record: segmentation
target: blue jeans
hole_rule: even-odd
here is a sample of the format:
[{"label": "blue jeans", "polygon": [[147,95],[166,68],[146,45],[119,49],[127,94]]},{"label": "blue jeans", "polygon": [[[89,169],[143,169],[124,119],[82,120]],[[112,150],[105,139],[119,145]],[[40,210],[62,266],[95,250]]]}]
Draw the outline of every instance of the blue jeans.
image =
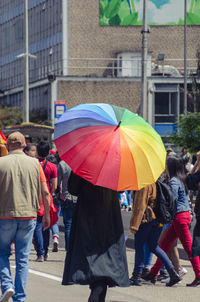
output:
[{"label": "blue jeans", "polygon": [[166,267],[168,269],[172,268],[173,266],[167,255],[158,245],[158,240],[160,233],[159,222],[158,224],[157,220],[153,220],[153,221],[146,223],[142,223],[139,228],[135,235],[135,261],[134,272],[140,272],[141,274],[144,264],[144,245],[146,241],[146,243],[150,251],[151,252],[155,254],[162,262]]},{"label": "blue jeans", "polygon": [[42,220],[43,216],[37,216],[37,220],[35,229],[34,234],[34,244],[36,251],[38,257],[42,255],[44,256],[44,243],[42,229]]},{"label": "blue jeans", "polygon": [[[8,288],[12,288],[15,290],[15,294],[13,296],[13,301],[22,302],[26,299],[25,289],[27,281],[28,273],[28,263],[30,251],[31,250],[33,233],[35,228],[36,222],[35,220],[5,219],[0,219],[0,276],[2,295]],[[16,273],[15,276],[15,282],[14,286],[10,270],[10,264],[9,260],[10,254],[10,246],[13,241],[15,242]]]},{"label": "blue jeans", "polygon": [[62,207],[63,221],[65,229],[65,250],[68,251],[69,243],[70,232],[72,220],[75,204],[72,200],[67,200],[63,202]]},{"label": "blue jeans", "polygon": [[153,254],[149,249],[145,241],[144,248],[144,267],[150,267],[152,263]]}]

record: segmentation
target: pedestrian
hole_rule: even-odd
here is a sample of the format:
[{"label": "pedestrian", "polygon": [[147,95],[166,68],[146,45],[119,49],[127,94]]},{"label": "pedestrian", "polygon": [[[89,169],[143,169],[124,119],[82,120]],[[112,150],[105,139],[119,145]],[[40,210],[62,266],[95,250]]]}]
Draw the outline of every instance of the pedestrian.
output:
[{"label": "pedestrian", "polygon": [[[57,169],[56,165],[46,160],[46,158],[49,153],[50,148],[48,142],[44,141],[40,141],[37,145],[37,149],[38,159],[44,171],[44,173],[46,177],[47,185],[49,190],[50,196],[50,207],[54,206],[53,205],[52,193],[56,191],[57,185]],[[36,227],[34,233],[34,243],[37,254],[37,258],[36,259],[37,262],[42,262],[47,260],[49,255],[48,256],[48,251],[50,239],[50,228],[45,230],[44,232],[42,229],[42,218],[44,214],[43,201],[41,198],[41,207],[38,213]]]},{"label": "pedestrian", "polygon": [[70,232],[73,214],[76,202],[77,202],[77,197],[70,194],[68,190],[68,182],[71,171],[71,169],[68,165],[67,163],[62,160],[61,160],[58,165],[58,179],[59,197],[63,219],[63,222],[65,230],[65,250],[68,251],[69,247],[69,242]]},{"label": "pedestrian", "polygon": [[[144,265],[144,244],[146,243],[150,251],[154,253],[162,262],[165,266],[169,274],[170,279],[166,286],[172,286],[180,281],[180,277],[176,272],[170,260],[165,252],[160,248],[158,244],[158,240],[160,233],[159,223],[156,218],[153,208],[155,207],[156,201],[156,183],[149,185],[138,191],[135,191],[132,210],[132,215],[130,221],[130,229],[133,234],[135,234],[135,260],[134,269],[132,275],[130,279],[132,285],[141,286],[141,280],[142,272]],[[157,278],[148,278],[149,274],[143,276],[143,278],[150,281],[155,284]]]},{"label": "pedestrian", "polygon": [[[177,210],[176,215],[171,225],[167,231],[160,245],[163,250],[168,254],[170,248],[174,241],[178,238],[181,242],[188,257],[192,265],[195,275],[195,280],[191,283],[187,284],[187,286],[194,287],[200,285],[200,266],[199,257],[191,258],[192,239],[190,234],[189,227],[191,220],[188,192],[186,184],[186,176],[185,172],[183,159],[179,158],[175,156],[169,156],[166,161],[167,171],[170,179],[168,183],[177,201]],[[157,259],[149,274],[149,278],[155,278],[162,266],[161,260]]]},{"label": "pedestrian", "polygon": [[[14,132],[8,136],[7,143],[7,147],[9,152],[7,156],[0,158],[0,241],[0,276],[2,295],[0,298],[0,302],[7,302],[11,296],[15,302],[24,302],[26,298],[25,290],[27,281],[28,269],[28,261],[31,248],[33,234],[36,222],[37,212],[40,206],[40,196],[42,192],[44,206],[43,229],[48,228],[50,224],[49,209],[49,205],[50,199],[45,177],[41,167],[36,159],[29,157],[24,154],[23,150],[26,145],[24,136],[19,132]],[[10,245],[15,240],[15,261],[16,265],[15,280],[14,284],[11,276],[9,259],[10,255]]]},{"label": "pedestrian", "polygon": [[37,157],[37,148],[36,144],[32,143],[27,143],[27,144],[23,151],[24,151],[25,154],[32,157]]},{"label": "pedestrian", "polygon": [[71,172],[68,184],[69,193],[78,197],[73,217],[70,235],[69,248],[66,257],[62,285],[76,284],[89,285],[91,291],[88,302],[104,302],[107,290],[107,286],[111,287],[116,286],[126,287],[130,284],[128,275],[128,271],[126,255],[125,240],[121,215],[118,192],[114,191],[110,189],[94,185]]}]

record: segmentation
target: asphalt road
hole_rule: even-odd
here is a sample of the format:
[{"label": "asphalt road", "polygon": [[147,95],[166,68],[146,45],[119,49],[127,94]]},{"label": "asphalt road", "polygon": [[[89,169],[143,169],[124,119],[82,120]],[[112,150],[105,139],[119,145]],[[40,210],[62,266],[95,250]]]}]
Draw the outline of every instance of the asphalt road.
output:
[{"label": "asphalt road", "polygon": [[[48,261],[41,263],[35,262],[36,256],[34,249],[31,252],[29,264],[29,277],[27,285],[27,302],[58,302],[88,302],[89,291],[88,286],[81,286],[77,285],[69,286],[62,286],[61,283],[64,266],[64,261],[66,254],[64,247],[64,234],[62,231],[62,218],[60,218],[61,229],[59,241],[59,250],[56,254],[52,252],[52,241],[51,239]],[[110,288],[107,295],[106,302],[172,302],[199,302],[199,288],[189,288],[184,285],[189,282],[193,281],[194,275],[189,261],[183,259],[187,257],[181,257],[181,263],[188,271],[180,284],[176,285],[172,288],[168,288],[163,284],[158,282],[154,285],[147,282],[140,287],[133,286],[126,288]],[[132,272],[134,264],[134,249],[127,248],[127,256],[130,276]],[[130,212],[122,211],[123,223],[124,221],[125,234],[129,234],[129,228]],[[14,277],[15,259],[14,254],[11,258],[11,270]],[[133,238],[129,238],[131,243],[133,248]],[[152,261],[155,262],[155,256]]]}]

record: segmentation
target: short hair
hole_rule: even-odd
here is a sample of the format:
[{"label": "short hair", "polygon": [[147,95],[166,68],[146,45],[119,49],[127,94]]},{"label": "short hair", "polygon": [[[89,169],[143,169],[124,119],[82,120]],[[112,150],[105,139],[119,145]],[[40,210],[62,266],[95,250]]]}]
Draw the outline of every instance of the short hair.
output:
[{"label": "short hair", "polygon": [[48,153],[49,154],[50,147],[48,143],[49,142],[44,141],[40,141],[37,145],[37,152],[39,157],[43,158],[47,157]]},{"label": "short hair", "polygon": [[27,151],[29,151],[33,145],[34,146],[36,147],[36,144],[34,143],[27,143],[26,147],[23,149],[24,152]]}]

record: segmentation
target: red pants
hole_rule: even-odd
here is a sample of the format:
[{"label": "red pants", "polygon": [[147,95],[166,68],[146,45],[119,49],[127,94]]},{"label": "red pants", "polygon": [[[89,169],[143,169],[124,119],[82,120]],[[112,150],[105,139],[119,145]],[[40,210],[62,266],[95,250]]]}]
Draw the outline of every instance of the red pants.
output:
[{"label": "red pants", "polygon": [[[177,214],[166,234],[163,239],[160,245],[161,248],[168,254],[170,248],[173,242],[178,238],[179,238],[184,249],[192,265],[196,277],[200,278],[200,264],[199,257],[197,257],[191,258],[191,253],[192,241],[191,236],[189,230],[189,226],[191,219],[190,213],[188,212],[182,212]],[[162,263],[159,259],[157,259],[155,265],[151,268],[151,272],[153,275],[157,275],[163,264]]]}]

